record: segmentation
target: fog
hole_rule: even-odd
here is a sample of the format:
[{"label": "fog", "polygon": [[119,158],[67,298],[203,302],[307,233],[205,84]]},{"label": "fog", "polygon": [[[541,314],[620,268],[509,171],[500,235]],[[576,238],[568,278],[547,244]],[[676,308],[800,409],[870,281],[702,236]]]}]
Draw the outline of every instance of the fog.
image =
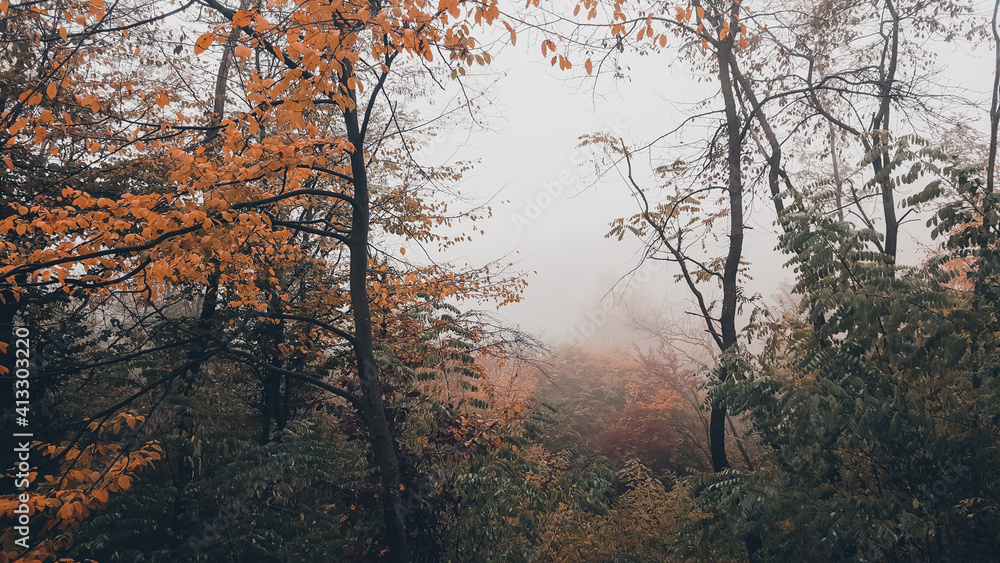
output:
[{"label": "fog", "polygon": [[[717,94],[715,82],[698,78],[689,63],[673,60],[669,54],[622,59],[629,69],[626,80],[587,77],[581,68],[561,72],[542,58],[530,33],[521,32],[517,46],[500,49],[486,74],[468,77],[468,93],[483,95],[474,128],[454,128],[434,141],[431,161],[466,160],[478,161],[458,187],[467,198],[492,205],[493,217],[481,225],[487,233],[433,258],[474,265],[502,258],[528,277],[523,300],[498,311],[505,320],[550,342],[581,343],[615,347],[643,341],[644,335],[629,328],[622,304],[637,294],[653,310],[665,309],[681,315],[691,307],[687,289],[673,282],[674,272],[663,264],[641,264],[643,244],[632,236],[620,241],[605,238],[610,220],[633,215],[638,209],[625,180],[593,146],[580,147],[579,136],[607,132],[633,145],[644,145],[676,128],[699,100]],[[777,230],[771,205],[758,194],[750,202],[745,256],[749,264],[748,292],[770,301],[793,276],[783,269],[786,258],[777,251]],[[973,103],[969,108],[955,108],[984,131],[990,82],[988,45],[972,53],[948,44],[937,46],[944,71],[938,80]],[[925,235],[924,217],[901,227],[899,261],[903,264],[919,264],[935,246]],[[706,130],[703,125],[686,127],[677,142],[696,143],[703,140]],[[804,174],[821,177],[833,173],[828,160],[801,166]],[[645,159],[645,177],[653,186],[649,158],[669,160],[677,151],[654,149]],[[844,154],[846,163],[860,156]],[[984,12],[992,7],[982,2]]]}]

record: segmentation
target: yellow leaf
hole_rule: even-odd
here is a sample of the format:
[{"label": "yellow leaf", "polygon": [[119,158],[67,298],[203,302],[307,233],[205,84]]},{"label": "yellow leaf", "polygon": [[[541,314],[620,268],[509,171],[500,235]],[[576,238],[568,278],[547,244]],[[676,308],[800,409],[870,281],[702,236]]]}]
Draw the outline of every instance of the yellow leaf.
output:
[{"label": "yellow leaf", "polygon": [[200,54],[206,50],[211,46],[215,39],[215,35],[212,33],[205,33],[197,39],[195,44],[194,51],[196,55]]}]

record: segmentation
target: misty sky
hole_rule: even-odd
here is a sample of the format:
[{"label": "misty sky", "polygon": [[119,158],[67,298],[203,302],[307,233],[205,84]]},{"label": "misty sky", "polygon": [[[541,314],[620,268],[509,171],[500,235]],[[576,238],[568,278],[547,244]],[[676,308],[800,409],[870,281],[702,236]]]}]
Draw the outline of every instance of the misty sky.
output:
[{"label": "misty sky", "polygon": [[[612,306],[605,294],[637,264],[642,245],[632,237],[620,242],[603,238],[612,219],[631,215],[638,209],[623,179],[615,172],[595,181],[591,157],[577,146],[580,135],[610,130],[633,145],[651,140],[676,126],[691,109],[691,104],[718,91],[715,83],[696,83],[688,63],[672,60],[667,54],[631,59],[631,81],[614,83],[602,78],[595,96],[593,79],[581,79],[582,70],[560,71],[541,58],[537,40],[524,33],[515,47],[508,47],[494,55],[494,63],[477,84],[493,103],[486,110],[485,127],[471,133],[459,126],[440,139],[431,160],[461,158],[481,161],[459,186],[462,192],[482,199],[499,191],[493,206],[494,217],[483,225],[487,233],[445,255],[450,261],[482,263],[511,253],[519,268],[530,273],[523,302],[502,308],[501,316],[550,342],[570,339],[597,309]],[[787,277],[780,270],[785,259],[775,251],[776,235],[768,205],[754,204],[745,255],[752,261],[750,290],[770,298]],[[977,54],[956,52],[951,44],[942,48],[942,60],[947,62],[946,79],[969,90],[967,96],[988,101],[992,68],[988,46]],[[673,272],[661,265],[640,280],[633,280],[628,291],[655,309],[668,301],[687,305],[687,290],[670,282]],[[926,243],[901,233],[901,263],[912,263],[926,254],[917,247]],[[602,338],[628,344],[618,327],[607,327]],[[702,137],[704,132],[691,129],[687,134]],[[626,286],[619,284],[617,303]],[[816,166],[830,167],[829,160]]]}]

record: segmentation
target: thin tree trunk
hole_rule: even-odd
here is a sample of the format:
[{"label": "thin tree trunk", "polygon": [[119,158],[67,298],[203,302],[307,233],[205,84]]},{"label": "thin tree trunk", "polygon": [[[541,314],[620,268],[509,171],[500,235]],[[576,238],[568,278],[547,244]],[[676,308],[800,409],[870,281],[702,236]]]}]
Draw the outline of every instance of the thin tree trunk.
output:
[{"label": "thin tree trunk", "polygon": [[987,172],[987,193],[993,193],[995,185],[995,174],[997,154],[998,132],[1000,125],[1000,32],[997,27],[998,19],[998,12],[1000,12],[1000,0],[995,3],[991,24],[991,29],[994,41],[995,55],[994,78],[990,115],[991,123],[991,136]]},{"label": "thin tree trunk", "polygon": [[884,52],[881,66],[883,70],[880,82],[880,107],[872,122],[872,133],[874,137],[871,143],[873,148],[882,152],[872,160],[873,173],[879,180],[885,225],[884,253],[894,263],[896,258],[899,226],[896,214],[894,191],[888,172],[891,156],[888,148],[892,91],[895,80],[898,60],[900,18],[892,0],[886,0],[885,4],[892,18],[891,22],[892,28]]},{"label": "thin tree trunk", "polygon": [[[730,67],[731,41],[720,44],[718,52],[719,72],[721,88],[725,104],[726,125],[728,144],[727,162],[729,170],[729,210],[730,222],[729,247],[723,271],[723,292],[720,325],[722,340],[721,351],[724,355],[728,352],[734,351],[738,344],[736,320],[738,289],[738,275],[743,247],[743,191],[740,159],[742,153],[740,122]],[[726,406],[712,404],[710,420],[710,450],[712,454],[713,469],[717,472],[730,467],[726,452],[725,436]],[[734,375],[730,373],[724,363],[719,375],[723,381]]]},{"label": "thin tree trunk", "polygon": [[839,222],[844,222],[842,185],[843,185],[842,179],[840,174],[839,161],[839,154],[837,148],[836,134],[834,126],[832,122],[828,122],[829,128],[830,147],[833,170],[835,189],[835,198]]},{"label": "thin tree trunk", "polygon": [[[361,400],[373,455],[378,468],[382,487],[383,514],[386,542],[390,550],[389,559],[395,562],[408,562],[409,556],[401,495],[402,480],[394,438],[390,430],[386,416],[378,365],[374,357],[371,312],[367,293],[369,225],[370,218],[369,195],[363,147],[364,143],[359,123],[355,95],[350,91],[355,106],[344,112],[347,135],[354,148],[351,154],[351,163],[354,193],[354,204],[349,242],[350,254],[350,279],[351,301],[355,326],[355,349],[360,384],[363,394]],[[349,63],[345,63],[344,82],[353,74]]]},{"label": "thin tree trunk", "polygon": [[753,464],[736,430],[731,417],[727,417],[729,427],[735,443],[749,471],[754,471],[755,469]]},{"label": "thin tree trunk", "polygon": [[[719,375],[721,381],[741,374],[730,373],[728,353],[737,352],[738,344],[736,317],[738,305],[738,277],[744,242],[743,195],[741,162],[742,152],[741,122],[736,97],[736,88],[733,82],[733,69],[735,65],[733,51],[733,38],[731,33],[728,39],[720,42],[717,53],[721,91],[724,99],[728,148],[727,152],[730,226],[729,249],[723,271],[723,297],[720,317],[722,364]],[[726,452],[725,436],[726,406],[713,403],[710,422],[712,435],[710,444],[713,460],[713,468],[717,473],[730,467]],[[769,159],[772,200],[780,217],[784,208],[777,189],[781,154],[780,149],[766,121],[761,120],[762,126],[769,135],[772,153]],[[754,563],[762,546],[762,538],[757,533],[748,533],[744,539],[749,560]],[[740,7],[738,2],[733,2],[731,17],[735,20]],[[763,113],[758,111],[759,117],[763,119]]]}]

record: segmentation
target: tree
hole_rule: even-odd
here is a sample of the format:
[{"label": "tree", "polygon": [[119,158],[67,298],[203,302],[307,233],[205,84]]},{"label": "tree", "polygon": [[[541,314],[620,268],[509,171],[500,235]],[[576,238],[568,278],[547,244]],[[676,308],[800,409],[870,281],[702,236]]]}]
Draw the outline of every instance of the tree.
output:
[{"label": "tree", "polygon": [[[820,203],[802,202],[784,216],[789,223],[781,244],[800,272],[795,290],[803,295],[802,316],[776,323],[777,333],[760,375],[748,383],[714,385],[710,392],[750,419],[765,448],[758,472],[703,479],[699,504],[707,514],[681,533],[679,547],[687,554],[734,552],[738,546],[698,542],[726,530],[769,538],[755,555],[768,561],[808,555],[828,560],[933,560],[963,557],[978,558],[994,550],[996,520],[977,509],[995,504],[988,476],[996,436],[993,413],[996,378],[992,377],[993,339],[989,328],[994,311],[989,291],[985,264],[963,275],[944,265],[956,256],[993,256],[992,235],[979,222],[978,213],[989,213],[992,197],[982,192],[982,182],[967,170],[934,166],[933,160],[920,166],[935,178],[916,200],[943,197],[932,233],[947,236],[945,254],[917,267],[897,267],[896,276],[885,276],[886,262],[866,238],[875,235],[848,227]],[[963,291],[951,283],[957,274],[978,278],[985,293]]]},{"label": "tree", "polygon": [[[34,485],[32,493],[0,499],[0,517],[9,523],[2,539],[5,552],[22,552],[21,560],[43,563],[50,560],[71,544],[83,521],[108,505],[111,495],[129,490],[139,478],[139,474],[160,459],[162,450],[157,442],[144,440],[145,418],[133,413],[121,413],[104,423],[94,422],[87,428],[93,435],[86,447],[60,446],[34,442],[20,451],[28,453],[58,461],[52,473],[36,473],[32,478]],[[11,473],[10,480],[24,478]],[[23,477],[28,472],[18,471]]]},{"label": "tree", "polygon": [[[61,187],[51,194],[30,194],[3,219],[2,231],[24,237],[49,236],[45,245],[6,243],[5,293],[13,303],[29,277],[96,294],[132,291],[152,304],[173,286],[203,286],[206,303],[218,299],[279,327],[270,332],[269,357],[252,359],[264,368],[265,416],[281,426],[285,418],[275,392],[283,377],[294,377],[349,399],[362,412],[382,482],[386,539],[394,560],[406,560],[407,549],[400,495],[402,480],[397,449],[385,410],[380,369],[375,357],[370,301],[372,202],[379,190],[370,182],[390,137],[369,132],[380,112],[387,112],[386,124],[401,127],[393,100],[381,105],[391,70],[409,57],[431,61],[437,48],[456,55],[448,63],[461,75],[467,66],[487,62],[470,35],[473,26],[492,24],[499,14],[496,4],[432,6],[425,2],[404,2],[385,7],[366,3],[296,6],[292,15],[277,6],[235,10],[209,0],[201,5],[224,19],[220,27],[197,37],[194,54],[205,53],[216,40],[229,45],[236,59],[255,62],[246,74],[246,110],[222,117],[217,110],[206,117],[192,116],[183,101],[175,118],[141,119],[155,107],[166,108],[178,98],[177,93],[156,88],[126,115],[113,111],[80,85],[78,102],[103,120],[105,114],[128,125],[86,145],[92,153],[148,150],[167,159],[171,191],[98,194],[91,186]],[[357,395],[279,366],[275,352],[287,320],[309,321],[346,342],[356,363]],[[344,287],[350,309],[349,321],[297,318],[284,303],[289,297],[281,272],[291,272],[316,248],[327,254],[340,245],[350,252]],[[211,343],[192,354],[188,363],[143,391],[166,385],[220,353],[240,355],[237,343],[247,322],[200,335]],[[95,4],[79,22],[84,38],[93,39],[102,30],[124,34],[144,21],[116,27],[105,21],[103,8]],[[76,28],[65,30],[56,25],[43,34],[58,49],[82,37]],[[29,106],[43,102],[47,79],[24,94]],[[11,134],[22,134],[25,123],[12,119]],[[409,217],[397,226],[408,235],[407,223],[424,219]],[[398,205],[407,205],[408,195],[404,189]],[[218,324],[205,317],[199,328]],[[209,143],[221,148],[218,152],[204,150]],[[93,60],[106,53],[95,46]],[[268,68],[260,65],[261,58],[274,61]]]},{"label": "tree", "polygon": [[[691,2],[666,11],[658,6],[620,1],[608,7],[585,1],[578,4],[573,14],[588,21],[551,24],[548,29],[567,48],[551,61],[569,69],[569,49],[584,50],[588,76],[607,67],[617,78],[623,70],[617,60],[629,45],[641,54],[661,52],[675,36],[687,41],[678,51],[696,61],[696,73],[718,77],[720,108],[688,119],[711,118],[714,131],[696,160],[674,155],[660,158],[655,170],[664,198],[632,167],[640,150],[655,154],[655,142],[635,149],[622,140],[596,134],[583,142],[608,145],[638,203],[639,212],[631,218],[612,222],[610,236],[636,235],[648,244],[645,258],[674,262],[719,353],[717,381],[753,377],[753,363],[745,347],[751,336],[737,319],[740,308],[751,305],[749,328],[768,313],[742,291],[743,246],[749,203],[754,193],[768,193],[776,222],[788,236],[787,205],[810,195],[811,185],[797,187],[789,170],[789,146],[800,150],[790,158],[807,158],[805,150],[816,130],[829,130],[830,152],[837,153],[837,128],[860,138],[871,177],[863,190],[852,190],[854,211],[870,232],[862,238],[883,256],[882,275],[894,276],[900,225],[913,210],[897,216],[897,182],[912,184],[919,175],[919,164],[913,162],[909,173],[898,173],[906,154],[892,138],[894,112],[916,108],[933,119],[928,94],[920,90],[921,82],[902,78],[900,68],[926,69],[928,61],[920,43],[928,37],[974,36],[982,27],[967,16],[973,11],[968,4],[934,5],[890,2],[812,3],[795,12],[736,2]],[[719,472],[730,467],[725,445],[726,403],[713,394],[710,441],[714,469]],[[884,228],[880,235],[863,202],[870,197],[880,197]],[[843,218],[842,180],[838,153],[834,157],[836,212]],[[761,543],[753,532],[747,538],[747,550],[752,560]],[[695,255],[697,246],[719,249],[720,257]],[[871,113],[871,122],[851,126],[847,118]],[[543,42],[543,53],[558,47],[554,37]],[[813,317],[818,331],[828,319],[821,313]],[[724,235],[718,232],[718,221],[728,222]],[[857,30],[865,22],[871,22],[871,31]],[[860,10],[869,10],[872,16],[857,16]],[[845,112],[839,118],[833,106]]]}]

